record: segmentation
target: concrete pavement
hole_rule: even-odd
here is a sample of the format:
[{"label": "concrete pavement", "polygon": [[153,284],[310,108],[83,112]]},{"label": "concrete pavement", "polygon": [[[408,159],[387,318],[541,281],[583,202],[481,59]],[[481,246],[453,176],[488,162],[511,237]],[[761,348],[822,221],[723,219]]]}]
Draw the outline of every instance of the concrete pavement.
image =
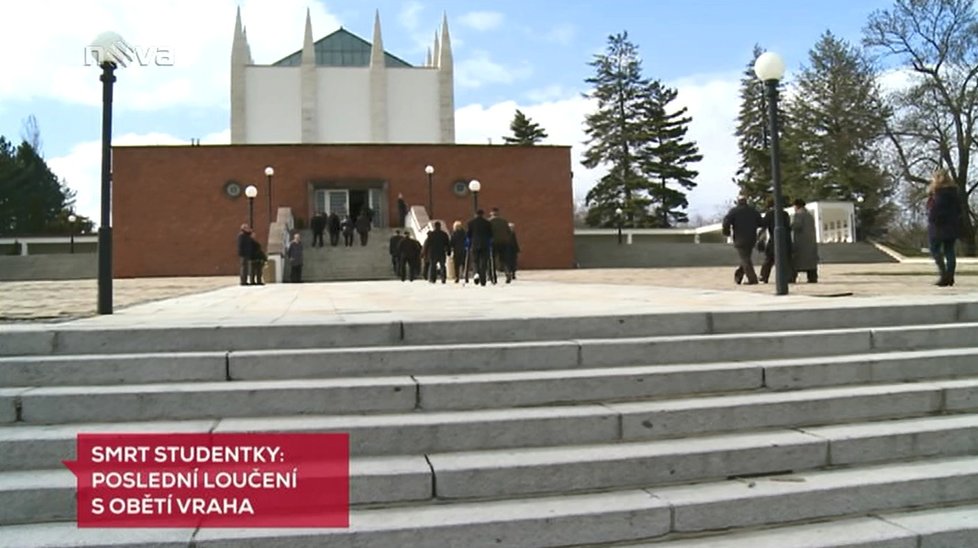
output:
[{"label": "concrete pavement", "polygon": [[758,310],[805,307],[826,307],[945,302],[970,302],[978,300],[978,266],[961,265],[954,288],[934,287],[934,270],[927,264],[823,265],[819,284],[792,283],[789,296],[774,296],[774,285],[734,286],[731,268],[619,269],[524,271],[512,285],[486,286],[393,281],[293,284],[271,284],[261,287],[240,287],[235,277],[122,279],[115,281],[115,315],[95,317],[96,290],[95,280],[64,282],[0,282],[0,322],[68,322],[80,326],[254,325],[271,324],[345,323],[395,320],[575,316],[590,314],[615,314],[719,310]]}]

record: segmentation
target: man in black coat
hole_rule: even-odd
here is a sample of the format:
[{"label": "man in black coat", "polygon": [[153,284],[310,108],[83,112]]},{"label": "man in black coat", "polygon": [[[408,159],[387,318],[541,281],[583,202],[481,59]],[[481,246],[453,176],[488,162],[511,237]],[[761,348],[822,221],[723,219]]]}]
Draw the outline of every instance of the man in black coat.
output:
[{"label": "man in black coat", "polygon": [[451,243],[448,234],[442,230],[440,221],[434,221],[434,230],[428,234],[424,248],[426,252],[425,258],[428,265],[428,281],[434,284],[440,271],[442,284],[446,283],[447,273],[446,262],[446,258],[451,249]]},{"label": "man in black coat", "polygon": [[[763,250],[765,254],[765,259],[760,271],[760,282],[768,283],[771,271],[775,264],[775,246],[774,233],[775,223],[774,202],[773,197],[767,200],[766,205],[767,209],[763,218],[761,227],[762,231],[766,229],[767,235],[766,243]],[[791,220],[787,212],[783,210],[780,213],[785,231],[785,236],[787,240],[786,253],[786,257],[791,257],[791,242],[787,232],[790,226]],[[794,275],[788,275],[790,279]]]},{"label": "man in black coat", "polygon": [[398,245],[399,255],[400,278],[404,282],[407,276],[413,282],[420,269],[421,246],[416,240],[412,239],[410,233],[406,231],[403,238]]},{"label": "man in black coat", "polygon": [[366,246],[368,241],[368,236],[371,229],[371,222],[369,217],[366,212],[362,211],[357,218],[355,223],[356,229],[360,237],[361,246]]},{"label": "man in black coat", "polygon": [[251,233],[251,229],[248,224],[241,224],[240,231],[237,240],[238,253],[240,264],[240,285],[250,285],[249,280],[251,273],[251,265],[253,249]]},{"label": "man in black coat", "polygon": [[339,216],[334,212],[331,211],[327,219],[327,227],[330,237],[330,246],[337,247],[341,230],[341,221]]},{"label": "man in black coat", "polygon": [[758,279],[752,263],[751,255],[757,240],[758,230],[762,224],[762,218],[756,209],[747,203],[746,197],[742,196],[738,199],[737,205],[729,211],[723,220],[722,227],[722,233],[726,236],[731,236],[731,229],[734,242],[740,261],[740,265],[736,270],[734,275],[735,283],[740,284],[746,274],[748,286],[758,284]]},{"label": "man in black coat", "polygon": [[403,237],[400,230],[395,230],[394,234],[389,241],[389,253],[391,257],[393,270],[395,275],[399,275],[399,245]]},{"label": "man in black coat", "polygon": [[403,194],[398,194],[397,206],[398,210],[400,225],[401,227],[405,227],[406,217],[408,214],[408,206],[403,198]]},{"label": "man in black coat", "polygon": [[500,265],[505,273],[506,283],[510,283],[512,278],[511,251],[510,247],[512,238],[509,222],[499,214],[499,208],[492,208],[489,220],[492,227],[492,241],[494,257],[497,270]]},{"label": "man in black coat", "polygon": [[481,209],[476,212],[476,216],[469,221],[467,233],[470,244],[470,249],[471,257],[474,262],[480,285],[485,286],[487,281],[487,275],[489,256],[491,250],[492,226],[488,220],[484,217],[485,213]]},{"label": "man in black coat", "polygon": [[326,228],[327,222],[326,216],[321,211],[317,211],[311,219],[310,226],[313,233],[313,238],[312,247],[316,247],[318,242],[319,247],[324,247],[324,232]]}]

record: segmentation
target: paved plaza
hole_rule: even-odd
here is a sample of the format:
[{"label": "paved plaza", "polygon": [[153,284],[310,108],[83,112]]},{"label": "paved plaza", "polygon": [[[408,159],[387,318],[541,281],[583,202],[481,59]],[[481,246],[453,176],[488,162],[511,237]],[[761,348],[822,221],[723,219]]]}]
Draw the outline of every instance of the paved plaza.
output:
[{"label": "paved plaza", "polygon": [[962,263],[953,289],[933,286],[936,276],[930,263],[907,264],[823,265],[819,284],[792,283],[788,297],[775,297],[773,284],[734,286],[731,268],[608,269],[523,271],[515,284],[483,287],[394,281],[293,284],[269,284],[263,287],[240,287],[235,277],[115,279],[115,315],[95,317],[96,280],[0,283],[0,323],[24,323],[76,321],[79,325],[158,325],[298,323],[324,323],[400,319],[561,316],[691,310],[811,307],[918,302],[966,301],[978,299],[978,264]]}]

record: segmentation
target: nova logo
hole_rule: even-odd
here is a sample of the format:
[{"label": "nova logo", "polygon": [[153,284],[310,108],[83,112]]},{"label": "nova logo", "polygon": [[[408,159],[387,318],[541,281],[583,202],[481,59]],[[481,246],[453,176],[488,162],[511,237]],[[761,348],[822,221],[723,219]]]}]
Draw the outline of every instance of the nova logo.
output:
[{"label": "nova logo", "polygon": [[131,64],[138,66],[173,66],[174,62],[172,52],[168,47],[152,46],[145,47],[132,45],[121,39],[107,46],[87,46],[84,51],[84,66],[100,66],[106,62],[114,62],[121,67],[125,67]]}]

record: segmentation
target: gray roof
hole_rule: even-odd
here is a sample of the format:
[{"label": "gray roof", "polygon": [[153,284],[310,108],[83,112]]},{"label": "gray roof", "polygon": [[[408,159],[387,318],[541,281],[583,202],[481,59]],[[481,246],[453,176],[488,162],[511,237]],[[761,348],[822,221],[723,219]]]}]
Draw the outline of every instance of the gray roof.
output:
[{"label": "gray roof", "polygon": [[[314,47],[316,62],[316,66],[353,67],[369,67],[372,47],[370,43],[342,28],[315,42]],[[297,66],[301,65],[302,51],[301,49],[274,63],[273,66]],[[412,65],[385,51],[385,67],[411,68]]]}]

